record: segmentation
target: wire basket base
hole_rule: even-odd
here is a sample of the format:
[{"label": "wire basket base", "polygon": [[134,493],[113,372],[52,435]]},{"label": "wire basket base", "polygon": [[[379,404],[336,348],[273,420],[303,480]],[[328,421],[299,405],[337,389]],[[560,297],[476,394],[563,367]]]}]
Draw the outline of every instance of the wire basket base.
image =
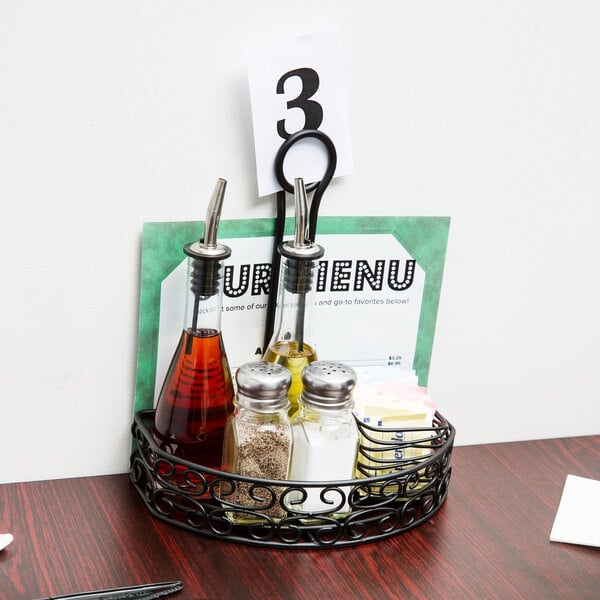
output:
[{"label": "wire basket base", "polygon": [[[297,482],[256,479],[210,469],[179,459],[160,450],[153,440],[150,430],[154,411],[136,413],[132,429],[136,446],[131,457],[130,479],[150,513],[155,517],[170,524],[208,537],[236,543],[279,548],[315,548],[344,547],[382,540],[413,529],[433,516],[446,500],[451,472],[450,461],[455,433],[454,427],[437,412],[432,429],[410,430],[411,436],[397,435],[398,440],[408,437],[413,441],[377,443],[376,430],[359,423],[362,438],[358,468],[364,478],[332,482]],[[303,502],[309,495],[320,498],[319,510],[302,510]],[[245,501],[239,499],[243,488]]]}]

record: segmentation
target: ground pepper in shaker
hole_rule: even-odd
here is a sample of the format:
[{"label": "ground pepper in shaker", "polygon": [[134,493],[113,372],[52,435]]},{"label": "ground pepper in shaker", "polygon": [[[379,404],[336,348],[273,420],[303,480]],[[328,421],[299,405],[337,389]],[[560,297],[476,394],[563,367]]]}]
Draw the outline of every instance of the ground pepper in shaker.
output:
[{"label": "ground pepper in shaker", "polygon": [[[228,419],[225,427],[223,453],[222,470],[237,474],[262,479],[287,480],[289,473],[292,445],[291,425],[288,415],[289,404],[288,393],[291,382],[291,374],[284,366],[263,362],[250,362],[241,366],[235,374],[238,388],[234,412]],[[276,520],[283,518],[286,514],[279,501],[283,488],[271,485],[272,493],[263,484],[251,490],[252,483],[235,480],[235,487],[225,483],[221,484],[220,498],[241,508],[227,513],[230,519],[236,523],[264,521],[259,515],[264,515]]]},{"label": "ground pepper in shaker", "polygon": [[[299,400],[299,411],[292,419],[293,449],[290,479],[294,481],[329,481],[352,480],[358,452],[359,433],[352,411],[353,403],[352,394],[357,378],[355,371],[342,363],[326,361],[317,361],[307,365],[302,374],[303,390]],[[289,505],[295,512],[331,515],[338,517],[345,516],[350,510],[348,499],[351,486],[324,491],[324,487],[312,487],[306,486],[306,498]]]}]

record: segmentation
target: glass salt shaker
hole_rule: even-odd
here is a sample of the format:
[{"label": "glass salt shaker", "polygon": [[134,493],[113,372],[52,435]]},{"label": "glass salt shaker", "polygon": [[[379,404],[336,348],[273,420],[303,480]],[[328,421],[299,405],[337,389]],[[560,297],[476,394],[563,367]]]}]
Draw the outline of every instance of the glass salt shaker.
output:
[{"label": "glass salt shaker", "polygon": [[[352,394],[357,378],[355,371],[344,364],[327,361],[317,361],[307,365],[302,374],[303,390],[299,400],[299,412],[292,418],[293,450],[290,479],[294,481],[329,481],[351,480],[354,474],[359,442],[359,432],[352,412],[353,404]],[[304,513],[314,513],[343,517],[350,512],[348,497],[352,486],[339,486],[324,492],[324,487],[306,487],[306,499],[292,505],[293,510]]]},{"label": "glass salt shaker", "polygon": [[[291,374],[286,368],[278,364],[263,362],[250,362],[241,366],[236,373],[237,393],[234,412],[226,422],[224,437],[222,470],[237,474],[261,479],[286,480],[289,474],[292,446],[291,424],[288,415],[289,404],[288,393],[291,382]],[[276,520],[285,517],[286,513],[280,503],[281,489],[277,486],[261,486],[251,490],[252,483],[236,480],[234,486],[227,482],[221,485],[220,499],[239,506],[240,510],[227,512],[229,518],[236,523],[264,521],[259,515],[264,515]]]}]

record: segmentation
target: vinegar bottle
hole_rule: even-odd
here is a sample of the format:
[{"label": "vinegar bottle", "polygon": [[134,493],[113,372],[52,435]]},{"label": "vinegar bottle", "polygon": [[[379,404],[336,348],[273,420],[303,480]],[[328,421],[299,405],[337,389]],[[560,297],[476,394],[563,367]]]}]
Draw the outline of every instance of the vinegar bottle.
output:
[{"label": "vinegar bottle", "polygon": [[309,345],[311,320],[310,314],[314,305],[314,289],[313,282],[316,270],[316,260],[324,255],[324,248],[308,240],[308,213],[305,187],[302,178],[297,178],[294,185],[295,205],[295,240],[279,244],[278,251],[282,257],[281,270],[274,324],[273,335],[263,357],[263,361],[281,364],[291,372],[292,380],[288,395],[290,402],[290,415],[294,414],[298,407],[298,398],[302,390],[302,370],[310,363],[317,360],[315,345]]},{"label": "vinegar bottle", "polygon": [[222,301],[223,261],[232,254],[229,248],[217,242],[217,232],[226,183],[222,178],[217,183],[207,211],[204,238],[197,242],[186,245],[184,251],[188,258],[187,293],[184,328],[158,398],[152,431],[154,439],[162,450],[177,457],[210,468],[220,469],[225,421],[233,409],[234,391],[232,377],[221,334],[221,309]]}]

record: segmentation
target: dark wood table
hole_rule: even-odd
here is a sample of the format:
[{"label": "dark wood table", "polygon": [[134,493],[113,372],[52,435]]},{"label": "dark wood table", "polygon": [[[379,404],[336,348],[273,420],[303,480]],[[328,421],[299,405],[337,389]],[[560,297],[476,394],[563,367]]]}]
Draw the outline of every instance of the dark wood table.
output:
[{"label": "dark wood table", "polygon": [[283,550],[249,547],[206,538],[170,526],[150,516],[126,475],[117,475],[0,485],[0,532],[13,532],[16,541],[0,555],[0,598],[10,600],[31,599],[77,591],[171,580],[183,580],[185,590],[167,598],[184,599],[348,598],[533,599],[600,599],[600,549],[548,542],[567,473],[600,480],[600,436],[585,437],[461,447],[455,447],[449,495],[445,504],[433,518],[419,528],[385,541],[345,549]]}]

